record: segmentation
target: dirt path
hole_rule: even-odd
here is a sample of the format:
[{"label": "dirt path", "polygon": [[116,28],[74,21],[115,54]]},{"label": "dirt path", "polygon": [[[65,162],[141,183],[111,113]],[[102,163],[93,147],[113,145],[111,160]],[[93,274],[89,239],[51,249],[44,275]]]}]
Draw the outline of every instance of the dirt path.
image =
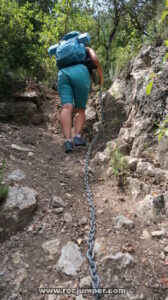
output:
[{"label": "dirt path", "polygon": [[[53,259],[48,257],[42,247],[42,243],[58,238],[60,242],[60,250],[69,240],[79,245],[82,255],[86,258],[88,230],[89,226],[89,210],[84,190],[83,173],[84,161],[87,149],[77,150],[68,156],[64,153],[62,145],[63,141],[58,120],[59,112],[55,109],[59,107],[58,99],[52,94],[46,105],[48,117],[48,124],[44,126],[22,126],[15,124],[0,124],[0,135],[1,139],[0,148],[0,157],[6,161],[6,175],[13,170],[20,169],[25,173],[26,178],[19,182],[19,185],[35,189],[38,193],[38,207],[32,219],[28,225],[0,245],[0,296],[2,300],[13,299],[49,299],[76,299],[73,296],[39,295],[38,287],[62,287],[77,288],[82,278],[89,275],[88,263],[86,259],[76,277],[68,276],[56,270],[55,265],[60,255],[60,251]],[[168,293],[166,286],[159,284],[159,279],[167,277],[167,266],[160,256],[167,244],[166,237],[161,240],[142,237],[144,226],[135,214],[129,193],[125,190],[121,192],[112,182],[94,169],[90,180],[97,213],[96,250],[96,258],[102,287],[135,288],[135,292],[122,295],[113,296],[109,294],[102,297],[102,299],[134,299],[165,300]],[[115,229],[113,218],[121,214],[125,215],[133,221],[134,225],[131,229],[127,228]],[[67,203],[63,213],[56,214],[52,202],[53,195],[61,197]],[[128,261],[125,266],[115,267],[121,263],[117,258],[104,258],[108,255],[114,256],[118,252],[130,254],[132,258],[126,257]],[[11,148],[11,144],[15,144],[29,148],[35,154],[29,157],[27,152],[19,151]],[[158,225],[148,226],[148,231],[158,229]],[[65,213],[70,213],[71,221],[65,220]],[[84,299],[93,299],[93,296],[83,295]],[[83,218],[87,218],[87,222]]]}]

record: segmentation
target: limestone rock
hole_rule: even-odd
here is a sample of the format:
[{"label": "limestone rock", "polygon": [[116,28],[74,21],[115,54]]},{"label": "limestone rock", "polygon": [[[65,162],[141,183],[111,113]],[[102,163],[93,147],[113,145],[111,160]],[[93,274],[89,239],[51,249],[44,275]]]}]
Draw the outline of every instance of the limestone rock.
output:
[{"label": "limestone rock", "polygon": [[61,214],[63,212],[64,208],[62,207],[57,207],[59,208],[55,208],[54,211],[55,214]]},{"label": "limestone rock", "polygon": [[108,91],[109,94],[116,100],[122,99],[124,95],[124,90],[123,81],[119,79],[117,79],[117,81],[116,79],[111,87]]},{"label": "limestone rock", "polygon": [[164,202],[157,202],[155,197],[153,195],[149,194],[150,195],[146,195],[146,197],[141,201],[137,204],[137,206],[136,210],[139,217],[149,224],[152,222],[155,222],[161,218],[164,213],[165,215],[165,207]]},{"label": "limestone rock", "polygon": [[167,256],[168,253],[168,246],[164,248],[164,252]]},{"label": "limestone rock", "polygon": [[34,153],[33,152],[29,152],[28,155],[28,157],[30,157],[34,156]]},{"label": "limestone rock", "polygon": [[15,274],[15,276],[14,285],[15,285],[17,290],[19,290],[22,283],[27,279],[28,275],[26,270],[27,269],[21,268],[17,270]]},{"label": "limestone rock", "polygon": [[132,293],[131,292],[131,287],[129,293],[127,293],[127,295],[126,300],[147,300],[147,298],[141,293],[142,294],[131,294],[135,292],[136,292],[135,288],[133,286],[132,291]]},{"label": "limestone rock", "polygon": [[72,217],[71,213],[64,213],[64,220],[67,224],[68,223],[72,222]]},{"label": "limestone rock", "polygon": [[144,176],[155,177],[158,183],[162,182],[160,181],[168,180],[168,172],[163,170],[159,168],[155,168],[151,163],[147,162],[138,162],[137,166],[137,170],[136,170],[138,174],[140,174]]},{"label": "limestone rock", "polygon": [[166,214],[168,214],[168,191],[166,191],[164,195],[164,199],[165,207]]},{"label": "limestone rock", "polygon": [[131,171],[135,171],[137,166],[138,160],[137,158],[128,156],[126,157],[128,164],[128,166]]},{"label": "limestone rock", "polygon": [[104,127],[106,131],[106,133],[110,136],[117,136],[118,133],[122,125],[126,119],[126,113],[124,108],[125,96],[125,84],[124,80],[116,79],[118,80],[115,80],[111,88],[103,95],[104,109]]},{"label": "limestone rock", "polygon": [[26,176],[24,172],[19,169],[16,170],[12,172],[8,175],[8,179],[15,181],[19,181],[23,179],[25,179]]},{"label": "limestone rock", "polygon": [[12,149],[14,149],[20,151],[28,152],[31,150],[28,148],[24,147],[14,144],[11,145]]},{"label": "limestone rock", "polygon": [[85,298],[81,295],[77,295],[79,296],[76,296],[75,300],[84,300]]},{"label": "limestone rock", "polygon": [[90,106],[89,105],[86,109],[86,113],[85,111],[86,117],[86,123],[89,119],[89,121],[94,120],[95,120],[96,116],[96,112],[94,108]]},{"label": "limestone rock", "polygon": [[61,253],[61,255],[57,263],[56,267],[63,272],[68,275],[75,276],[77,275],[77,272],[82,265],[84,261],[84,259],[81,254],[79,247],[74,243],[70,241],[62,248]]},{"label": "limestone rock", "polygon": [[88,223],[88,219],[86,217],[82,217],[79,221],[79,224],[82,225],[86,225]]},{"label": "limestone rock", "polygon": [[99,164],[103,163],[108,162],[110,158],[108,154],[103,152],[97,152],[95,156],[91,161],[91,163],[96,164],[96,165]]},{"label": "limestone rock", "polygon": [[115,228],[122,228],[122,227],[127,229],[131,229],[135,226],[133,221],[132,221],[123,215],[118,215],[117,217],[113,218],[116,222],[116,224]]},{"label": "limestone rock", "polygon": [[99,237],[95,239],[94,247],[94,251],[97,256],[99,256],[103,254],[106,249],[106,247],[105,238],[103,237]]},{"label": "limestone rock", "polygon": [[6,200],[2,206],[0,212],[0,239],[4,239],[7,238],[10,234],[15,233],[18,229],[22,228],[23,229],[27,222],[32,218],[32,214],[36,208],[37,206],[37,192],[33,189],[26,187],[19,187],[15,186],[13,187],[9,187],[9,191],[8,196]]},{"label": "limestone rock", "polygon": [[115,255],[110,255],[103,257],[102,262],[104,265],[109,267],[111,266],[115,267],[120,270],[124,269],[128,267],[133,267],[136,263],[132,256],[130,254],[126,253],[123,253],[119,252]]},{"label": "limestone rock", "polygon": [[141,239],[149,239],[150,237],[150,233],[145,229],[144,229],[142,234]]},{"label": "limestone rock", "polygon": [[65,207],[66,205],[66,204],[63,200],[62,198],[55,196],[53,196],[52,201],[53,207],[57,208],[58,207]]},{"label": "limestone rock", "polygon": [[[131,63],[124,75],[122,73],[122,85],[124,88],[124,95],[120,95],[120,100],[123,104],[122,110],[126,111],[127,119],[123,125],[124,125],[120,130],[118,138],[119,148],[123,150],[125,154],[135,157],[141,157],[146,147],[151,147],[158,142],[153,137],[153,125],[163,119],[163,116],[167,114],[167,98],[168,88],[167,83],[168,77],[167,64],[162,64],[163,57],[165,53],[164,46],[155,48],[154,47],[144,46],[136,58]],[[152,91],[150,96],[146,94],[146,88],[147,82],[144,81],[144,78],[148,78],[156,70],[157,73],[159,68],[162,70],[157,78],[157,84],[153,85]],[[153,150],[150,154],[151,158],[154,156]],[[164,154],[161,160],[163,165]],[[163,151],[166,152],[166,147]],[[121,87],[120,91],[123,91]]]},{"label": "limestone rock", "polygon": [[151,186],[138,179],[134,178],[131,178],[130,176],[129,181],[129,185],[130,187],[133,200],[136,201],[142,200],[145,196],[151,192]]},{"label": "limestone rock", "polygon": [[89,136],[92,131],[93,133],[93,127],[97,119],[97,115],[94,107],[90,105],[90,107],[89,105],[86,109],[85,115],[86,113],[86,120],[85,131]]},{"label": "limestone rock", "polygon": [[39,105],[39,97],[37,91],[26,91],[24,92],[16,93],[14,96],[15,100],[18,101],[30,102],[35,103],[38,107]]},{"label": "limestone rock", "polygon": [[53,256],[58,253],[60,244],[60,240],[58,239],[55,239],[47,241],[42,244],[42,247],[46,253],[47,253],[51,256]]},{"label": "limestone rock", "polygon": [[91,276],[86,276],[88,277],[83,277],[80,281],[79,287],[82,288],[86,289],[85,288],[87,289],[88,287],[88,289],[92,287],[92,283]]},{"label": "limestone rock", "polygon": [[9,299],[10,300],[17,299],[18,298],[18,294],[14,293],[12,293]]},{"label": "limestone rock", "polygon": [[15,265],[20,264],[18,263],[22,262],[22,259],[20,251],[19,251],[12,253],[11,257],[12,255],[12,260]]},{"label": "limestone rock", "polygon": [[162,168],[168,170],[168,146],[167,137],[163,136],[159,142],[158,144],[157,155],[158,162],[159,162]]},{"label": "limestone rock", "polygon": [[165,231],[163,230],[156,230],[158,231],[153,231],[151,234],[152,238],[157,238],[160,239],[163,235],[164,237]]}]

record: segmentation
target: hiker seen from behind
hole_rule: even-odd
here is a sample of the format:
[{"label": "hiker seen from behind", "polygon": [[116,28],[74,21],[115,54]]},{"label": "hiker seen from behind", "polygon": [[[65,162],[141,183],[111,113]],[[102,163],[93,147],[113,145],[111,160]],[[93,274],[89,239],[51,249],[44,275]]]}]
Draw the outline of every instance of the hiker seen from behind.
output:
[{"label": "hiker seen from behind", "polygon": [[[103,74],[100,62],[94,50],[87,46],[90,41],[90,37],[88,33],[81,34],[77,31],[73,31],[65,35],[62,39],[59,44],[54,45],[50,47],[48,51],[50,55],[55,54],[57,66],[59,70],[58,75],[57,87],[60,98],[61,104],[61,125],[65,140],[64,143],[64,148],[66,153],[69,153],[73,151],[73,147],[86,146],[87,142],[83,137],[83,131],[85,123],[85,111],[91,85],[93,70],[96,69],[98,74],[100,84],[103,85]],[[72,128],[72,114],[75,109],[74,125],[74,129],[75,135],[73,139],[71,130]]]}]

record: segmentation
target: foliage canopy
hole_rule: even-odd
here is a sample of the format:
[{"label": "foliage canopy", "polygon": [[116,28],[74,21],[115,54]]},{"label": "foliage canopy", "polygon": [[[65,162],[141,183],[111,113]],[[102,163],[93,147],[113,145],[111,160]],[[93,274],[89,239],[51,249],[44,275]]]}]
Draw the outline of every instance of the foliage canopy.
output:
[{"label": "foliage canopy", "polygon": [[50,45],[58,42],[62,37],[66,33],[73,30],[90,33],[92,42],[91,46],[95,49],[100,59],[104,69],[105,81],[107,84],[125,67],[140,48],[143,43],[156,43],[158,38],[166,39],[167,30],[163,23],[160,19],[166,20],[168,15],[168,9],[165,10],[165,0],[161,0],[159,4],[157,0],[150,0],[146,1],[138,0],[97,0],[93,1],[85,0],[46,0],[30,1],[22,0],[0,0],[0,39],[1,43],[0,52],[0,95],[11,92],[9,86],[13,78],[44,80],[49,82],[55,79],[57,70],[55,64],[55,60],[48,57],[47,49]]}]

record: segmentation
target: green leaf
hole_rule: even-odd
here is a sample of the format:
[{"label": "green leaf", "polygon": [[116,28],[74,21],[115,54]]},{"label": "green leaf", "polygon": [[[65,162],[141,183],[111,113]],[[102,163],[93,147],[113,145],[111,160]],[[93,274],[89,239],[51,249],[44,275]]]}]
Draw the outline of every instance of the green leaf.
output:
[{"label": "green leaf", "polygon": [[155,135],[158,135],[161,131],[160,127],[159,130],[158,128],[155,132]]},{"label": "green leaf", "polygon": [[168,9],[168,0],[166,2],[166,6]]},{"label": "green leaf", "polygon": [[168,14],[168,11],[164,11],[161,17],[161,22],[163,22],[166,18]]},{"label": "green leaf", "polygon": [[168,54],[167,52],[163,59],[163,62],[166,62],[168,59]]},{"label": "green leaf", "polygon": [[150,95],[152,90],[153,84],[153,80],[149,82],[146,87],[146,94],[149,95]]},{"label": "green leaf", "polygon": [[152,72],[149,76],[150,79],[152,79],[158,75],[159,74],[157,74],[153,72],[153,74]]},{"label": "green leaf", "polygon": [[165,136],[168,137],[168,128],[167,128],[164,133]]},{"label": "green leaf", "polygon": [[158,136],[158,141],[160,141],[162,137],[162,132],[160,132],[160,134]]},{"label": "green leaf", "polygon": [[165,40],[164,42],[166,47],[168,47],[168,40]]}]

